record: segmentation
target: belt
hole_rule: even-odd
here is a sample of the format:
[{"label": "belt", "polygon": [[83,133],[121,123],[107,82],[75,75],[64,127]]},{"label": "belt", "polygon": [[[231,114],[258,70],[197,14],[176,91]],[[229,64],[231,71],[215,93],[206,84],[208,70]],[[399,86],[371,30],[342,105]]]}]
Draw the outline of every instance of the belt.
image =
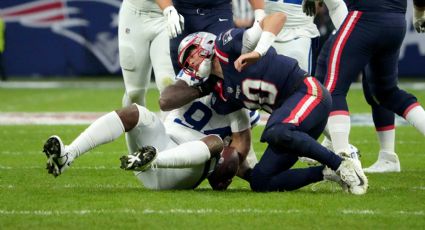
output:
[{"label": "belt", "polygon": [[269,0],[267,1],[276,2],[280,2],[292,4],[302,5],[302,0]]}]

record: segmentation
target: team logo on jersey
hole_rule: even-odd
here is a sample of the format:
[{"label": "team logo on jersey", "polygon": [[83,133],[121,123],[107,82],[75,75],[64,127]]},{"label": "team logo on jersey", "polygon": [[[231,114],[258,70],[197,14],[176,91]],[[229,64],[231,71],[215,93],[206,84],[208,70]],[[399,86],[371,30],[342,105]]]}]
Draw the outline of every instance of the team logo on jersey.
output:
[{"label": "team logo on jersey", "polygon": [[232,29],[230,30],[229,30],[223,34],[222,41],[223,39],[223,45],[225,45],[233,39],[231,35],[231,33]]},{"label": "team logo on jersey", "polygon": [[[120,68],[118,54],[118,37],[116,32],[118,25],[118,11],[121,4],[120,0],[38,0],[34,1],[16,1],[18,4],[0,8],[0,16],[8,23],[18,23],[24,27],[29,27],[33,29],[40,29],[49,30],[56,36],[63,36],[84,47],[96,57],[109,72],[117,72]],[[102,9],[103,15],[99,15],[99,9]],[[96,25],[93,25],[94,18],[96,18]]]},{"label": "team logo on jersey", "polygon": [[232,94],[233,92],[233,88],[231,87],[227,87],[226,91],[228,92],[226,93]]}]

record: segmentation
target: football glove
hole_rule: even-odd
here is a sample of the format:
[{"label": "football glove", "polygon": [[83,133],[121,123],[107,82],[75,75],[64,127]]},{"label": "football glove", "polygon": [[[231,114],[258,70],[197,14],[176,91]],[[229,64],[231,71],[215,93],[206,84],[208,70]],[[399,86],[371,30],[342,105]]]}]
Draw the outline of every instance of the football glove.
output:
[{"label": "football glove", "polygon": [[210,75],[204,82],[200,82],[190,87],[196,88],[199,92],[201,98],[202,97],[210,94],[214,89],[220,79],[219,77],[214,75]]},{"label": "football glove", "polygon": [[317,0],[303,0],[302,3],[302,8],[304,13],[308,16],[314,16],[316,13],[316,6],[315,1]]},{"label": "football glove", "polygon": [[163,10],[163,14],[166,18],[167,16],[167,22],[168,34],[170,38],[174,38],[181,34],[184,27],[184,20],[183,16],[178,13],[174,6],[168,6]]},{"label": "football glove", "polygon": [[415,28],[418,33],[425,33],[425,11],[418,9],[415,7],[414,9],[413,24]]}]

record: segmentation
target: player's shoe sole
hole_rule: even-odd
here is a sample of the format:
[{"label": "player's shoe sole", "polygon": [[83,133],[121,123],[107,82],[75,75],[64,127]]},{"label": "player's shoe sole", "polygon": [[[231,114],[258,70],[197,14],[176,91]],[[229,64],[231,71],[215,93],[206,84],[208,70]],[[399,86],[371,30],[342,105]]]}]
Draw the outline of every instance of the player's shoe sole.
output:
[{"label": "player's shoe sole", "polygon": [[148,169],[156,158],[157,154],[157,150],[154,147],[150,146],[144,146],[143,148],[138,151],[132,154],[126,155],[125,155],[120,158],[121,164],[120,168],[124,169],[125,170],[140,171],[144,171]]},{"label": "player's shoe sole", "polygon": [[43,151],[47,157],[48,159],[46,165],[46,170],[47,168],[49,174],[52,174],[56,177],[60,175],[67,166],[69,166],[68,158],[68,154],[63,154],[64,149],[64,145],[59,137],[54,135],[49,138],[45,143],[43,147]]}]

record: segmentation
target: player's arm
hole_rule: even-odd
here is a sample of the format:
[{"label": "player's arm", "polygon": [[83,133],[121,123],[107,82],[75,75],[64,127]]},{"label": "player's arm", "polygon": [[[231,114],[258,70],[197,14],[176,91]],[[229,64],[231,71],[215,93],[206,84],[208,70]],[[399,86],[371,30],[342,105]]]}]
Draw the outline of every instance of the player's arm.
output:
[{"label": "player's arm", "polygon": [[[275,40],[277,35],[281,30],[286,21],[286,15],[282,13],[278,12],[266,16],[260,23],[256,23],[249,29],[244,32],[243,38],[242,51],[242,55],[235,61],[234,65],[236,69],[240,72],[246,67],[254,63],[264,56]],[[247,51],[247,53],[244,52]]]},{"label": "player's arm", "polygon": [[262,21],[266,15],[266,14],[264,10],[264,0],[249,0],[251,6],[254,11],[254,15],[255,21],[256,22],[258,23]]},{"label": "player's arm", "polygon": [[189,86],[186,82],[182,80],[178,80],[173,84],[166,87],[161,93],[159,100],[160,109],[163,111],[170,111],[174,109],[179,108],[182,106],[187,104],[195,99],[200,97],[200,93],[198,89]]},{"label": "player's arm", "polygon": [[414,9],[413,24],[415,28],[418,33],[425,33],[425,0],[413,0]]},{"label": "player's arm", "polygon": [[173,4],[172,0],[155,0],[157,4],[161,9],[163,11],[163,15],[166,17],[167,21],[167,25],[168,33],[170,38],[174,38],[181,34],[184,28],[184,20],[183,16],[178,13]]}]

